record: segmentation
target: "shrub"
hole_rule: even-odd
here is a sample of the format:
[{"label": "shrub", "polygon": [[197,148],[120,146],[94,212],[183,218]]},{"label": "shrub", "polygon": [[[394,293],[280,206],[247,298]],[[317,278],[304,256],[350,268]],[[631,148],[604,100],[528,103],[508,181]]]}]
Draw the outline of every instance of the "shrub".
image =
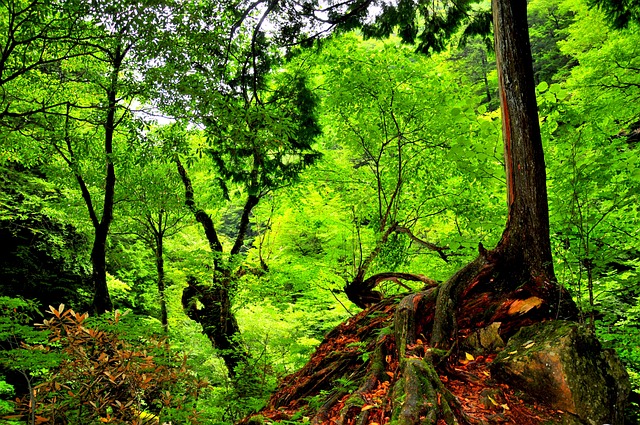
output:
[{"label": "shrub", "polygon": [[184,358],[178,359],[171,353],[165,339],[148,336],[127,339],[121,328],[123,315],[117,311],[103,323],[88,324],[88,313],[80,314],[61,305],[58,309],[50,307],[52,317],[39,326],[49,332],[48,350],[62,352],[63,358],[58,367],[51,371],[43,381],[34,387],[32,393],[17,401],[17,411],[31,423],[64,424],[125,424],[138,425],[171,421],[182,424],[197,423],[197,415],[194,407],[201,389],[208,384],[194,378],[186,367]]}]

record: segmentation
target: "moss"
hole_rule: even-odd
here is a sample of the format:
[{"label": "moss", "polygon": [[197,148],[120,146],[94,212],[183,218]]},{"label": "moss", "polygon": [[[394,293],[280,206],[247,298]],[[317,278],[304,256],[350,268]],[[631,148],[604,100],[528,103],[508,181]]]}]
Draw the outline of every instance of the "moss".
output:
[{"label": "moss", "polygon": [[510,339],[504,351],[499,354],[491,366],[492,373],[497,379],[507,382],[540,399],[552,407],[576,414],[586,423],[592,424],[611,423],[622,423],[622,412],[629,386],[623,369],[617,357],[609,358],[591,331],[577,323],[564,321],[550,321],[523,328]]},{"label": "moss", "polygon": [[264,424],[265,418],[261,415],[255,415],[248,419],[249,420],[245,423],[248,425],[260,425]]},{"label": "moss", "polygon": [[361,407],[365,405],[365,401],[360,394],[353,394],[345,401],[344,405],[346,410],[347,409],[353,407]]},{"label": "moss", "polygon": [[438,423],[438,419],[442,419],[448,424],[457,423],[449,403],[454,402],[455,398],[449,393],[440,380],[438,374],[432,364],[423,360],[411,358],[403,361],[402,368],[402,376],[393,388],[393,405],[391,423],[399,425],[408,425],[419,424],[426,425]]}]

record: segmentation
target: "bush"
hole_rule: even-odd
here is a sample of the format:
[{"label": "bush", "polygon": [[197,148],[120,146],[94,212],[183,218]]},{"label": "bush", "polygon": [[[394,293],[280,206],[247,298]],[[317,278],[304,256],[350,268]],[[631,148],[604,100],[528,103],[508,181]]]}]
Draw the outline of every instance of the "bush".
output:
[{"label": "bush", "polygon": [[201,390],[208,384],[194,378],[186,367],[184,358],[178,359],[170,352],[165,339],[148,336],[135,339],[127,338],[122,329],[122,315],[117,310],[112,317],[100,323],[88,324],[88,313],[80,314],[61,305],[58,309],[50,307],[51,318],[39,326],[49,332],[48,350],[62,352],[63,359],[58,367],[51,371],[42,382],[35,386],[32,393],[17,401],[16,411],[31,423],[66,424],[71,423],[91,425],[108,423],[137,425],[172,421],[182,424],[197,423],[197,415],[194,408]]}]

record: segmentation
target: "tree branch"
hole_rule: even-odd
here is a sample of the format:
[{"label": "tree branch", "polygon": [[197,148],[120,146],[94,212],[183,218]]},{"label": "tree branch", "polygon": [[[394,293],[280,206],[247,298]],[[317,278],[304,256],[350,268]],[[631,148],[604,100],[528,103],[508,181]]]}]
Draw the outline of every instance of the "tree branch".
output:
[{"label": "tree branch", "polygon": [[[223,253],[223,248],[219,239],[212,220],[210,216],[203,209],[198,209],[195,203],[192,183],[186,171],[179,158],[176,155],[175,162],[181,179],[185,188],[185,204],[187,207],[193,214],[197,222],[201,223],[210,246],[210,249],[215,253]],[[218,259],[214,259],[214,264],[218,265]]]},{"label": "tree branch", "polygon": [[400,233],[406,234],[411,240],[433,251],[437,252],[440,257],[446,262],[449,262],[448,257],[452,254],[447,254],[443,252],[449,249],[446,247],[442,247],[421,239],[415,236],[409,228],[398,226],[395,227],[395,232]]}]

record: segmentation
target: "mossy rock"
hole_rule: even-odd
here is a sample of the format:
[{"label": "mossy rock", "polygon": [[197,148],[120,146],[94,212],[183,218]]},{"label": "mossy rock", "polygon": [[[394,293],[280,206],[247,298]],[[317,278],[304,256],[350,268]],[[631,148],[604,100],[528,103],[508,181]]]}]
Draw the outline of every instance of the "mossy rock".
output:
[{"label": "mossy rock", "polygon": [[491,368],[493,377],[507,383],[544,402],[551,407],[576,415],[586,424],[600,425],[605,424],[620,425],[624,424],[624,409],[630,390],[629,378],[617,355],[613,352],[603,349],[591,330],[576,323],[558,320],[539,323],[522,329],[509,340],[505,348],[494,361]]}]

